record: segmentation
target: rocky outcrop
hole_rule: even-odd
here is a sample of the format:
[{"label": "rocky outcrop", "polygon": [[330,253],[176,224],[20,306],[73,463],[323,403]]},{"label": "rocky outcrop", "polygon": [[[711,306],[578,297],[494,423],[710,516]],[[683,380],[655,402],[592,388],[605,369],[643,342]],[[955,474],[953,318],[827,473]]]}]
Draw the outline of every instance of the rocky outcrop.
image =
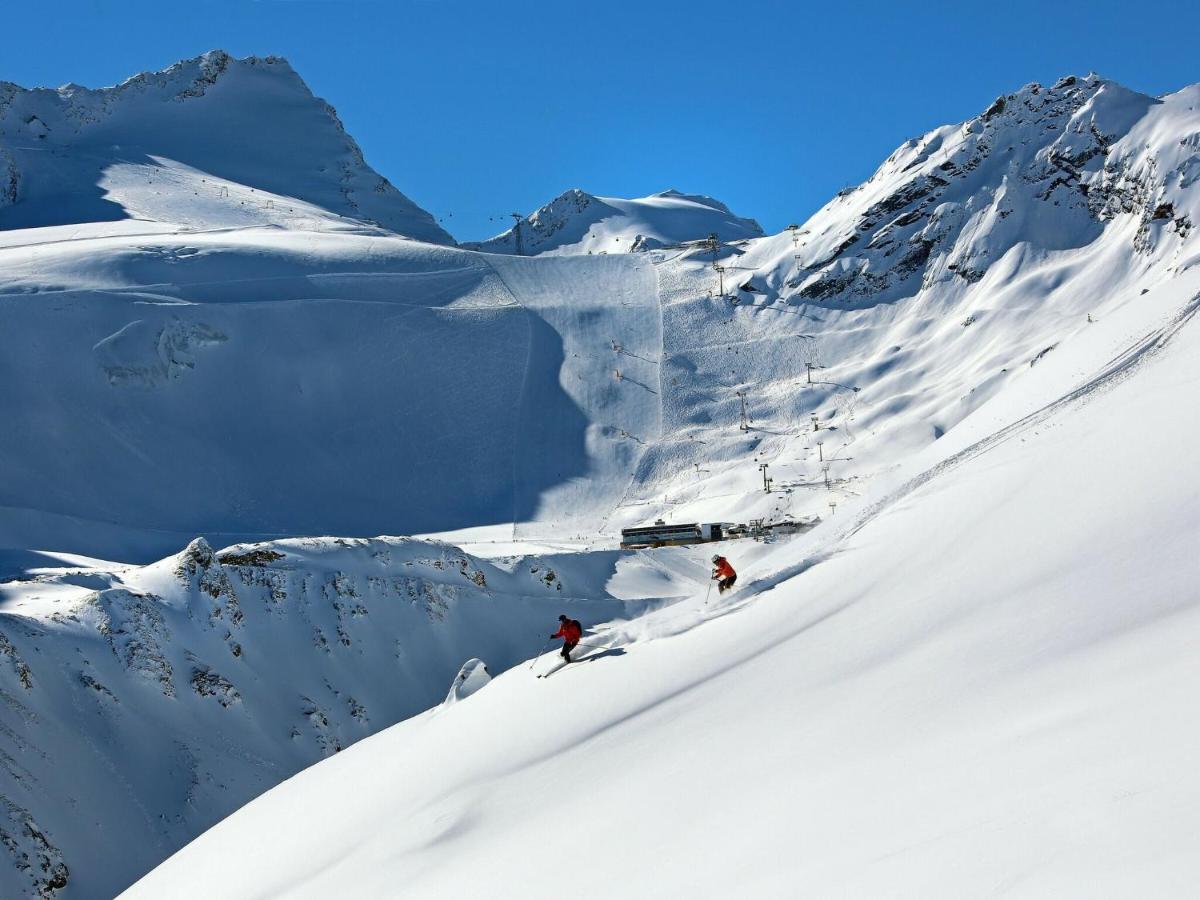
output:
[{"label": "rocky outcrop", "polygon": [[1155,147],[1125,139],[1161,101],[1134,93],[1094,75],[1065,78],[1048,88],[1036,83],[997,99],[982,115],[960,125],[940,128],[899,148],[865,184],[840,194],[800,231],[796,266],[780,293],[807,302],[855,306],[903,299],[940,281],[970,285],[984,280],[990,267],[1019,243],[1053,251],[1082,246],[1097,238],[1107,222],[1126,214],[1140,218],[1133,249],[1146,252],[1158,227],[1182,239],[1191,231],[1191,218],[1165,195],[1175,186],[1200,178],[1200,150],[1179,154],[1168,147],[1170,162],[1157,161]]},{"label": "rocky outcrop", "polygon": [[0,795],[0,842],[8,853],[26,885],[28,895],[48,900],[53,900],[69,885],[70,873],[61,851],[29,812],[6,797]]}]

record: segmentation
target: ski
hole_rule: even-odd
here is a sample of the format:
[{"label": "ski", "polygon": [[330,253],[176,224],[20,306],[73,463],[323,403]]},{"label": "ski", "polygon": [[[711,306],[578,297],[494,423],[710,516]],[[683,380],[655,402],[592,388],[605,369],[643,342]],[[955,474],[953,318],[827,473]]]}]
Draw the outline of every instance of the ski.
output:
[{"label": "ski", "polygon": [[570,664],[569,660],[558,664],[544,673],[539,673],[537,677],[540,678],[546,678]]},{"label": "ski", "polygon": [[565,668],[569,665],[577,665],[593,661],[595,659],[600,658],[601,654],[584,657],[561,663],[544,673],[539,674],[537,678],[545,678]]}]

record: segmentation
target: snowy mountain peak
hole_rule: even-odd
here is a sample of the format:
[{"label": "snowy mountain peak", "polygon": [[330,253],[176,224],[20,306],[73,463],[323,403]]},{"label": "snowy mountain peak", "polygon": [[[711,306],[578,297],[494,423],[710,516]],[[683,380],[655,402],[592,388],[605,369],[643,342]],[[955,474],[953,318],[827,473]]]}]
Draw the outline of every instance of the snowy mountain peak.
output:
[{"label": "snowy mountain peak", "polygon": [[1078,248],[1093,242],[1113,219],[1134,212],[1140,221],[1130,240],[1140,253],[1163,241],[1185,239],[1196,216],[1197,197],[1187,173],[1200,164],[1186,139],[1200,130],[1200,116],[1193,105],[1150,97],[1093,75],[1062,77],[1050,89],[1034,82],[998,98],[978,116],[960,124],[943,126],[902,144],[864,184],[843,191],[806,223],[794,240],[779,238],[775,276],[763,278],[768,296],[857,306],[894,301],[940,284],[961,289],[983,279],[997,262],[1019,245],[1048,251]]},{"label": "snowy mountain peak", "polygon": [[690,194],[672,188],[650,195],[647,199],[656,199],[680,201],[708,207],[720,212],[732,215],[731,211],[726,204],[710,196],[702,194]]},{"label": "snowy mountain peak", "polygon": [[742,240],[762,236],[762,229],[754,219],[736,217],[725,204],[706,195],[690,194],[670,189],[636,199],[600,197],[573,187],[525,218],[512,228],[489,240],[463,246],[495,253],[514,253],[518,255],[612,253],[642,251],[702,239],[715,232],[722,241]]},{"label": "snowy mountain peak", "polygon": [[138,74],[113,87],[92,89],[70,83],[57,89],[27,88],[0,82],[0,229],[136,219],[163,222],[195,229],[261,225],[320,230],[375,225],[421,240],[450,244],[454,240],[427,214],[370,167],[330,105],[315,96],[286,60],[273,56],[238,59],[219,49],[157,71]]}]

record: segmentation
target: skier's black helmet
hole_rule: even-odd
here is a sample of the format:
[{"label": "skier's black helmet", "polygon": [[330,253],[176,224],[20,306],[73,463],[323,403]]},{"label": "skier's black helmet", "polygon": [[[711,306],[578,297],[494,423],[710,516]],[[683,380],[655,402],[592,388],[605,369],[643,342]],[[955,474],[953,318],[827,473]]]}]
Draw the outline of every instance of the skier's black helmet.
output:
[{"label": "skier's black helmet", "polygon": [[559,620],[564,622],[568,620],[568,617],[564,614],[560,614],[559,619]]}]

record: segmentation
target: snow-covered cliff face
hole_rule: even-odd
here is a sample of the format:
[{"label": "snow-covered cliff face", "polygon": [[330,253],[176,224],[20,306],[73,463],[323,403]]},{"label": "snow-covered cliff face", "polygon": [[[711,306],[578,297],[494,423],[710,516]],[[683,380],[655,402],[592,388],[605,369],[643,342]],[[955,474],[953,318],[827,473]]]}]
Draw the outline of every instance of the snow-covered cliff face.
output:
[{"label": "snow-covered cliff face", "polygon": [[520,255],[610,253],[636,252],[705,239],[712,233],[725,242],[761,237],[763,232],[756,220],[735,216],[724,203],[709,197],[668,190],[642,198],[626,199],[593,196],[578,189],[571,189],[523,219],[511,229],[489,240],[463,246],[494,253],[514,253]]},{"label": "snow-covered cliff face", "polygon": [[286,61],[277,57],[235,59],[222,51],[213,51],[158,72],[140,74],[115,87],[92,90],[74,84],[55,89],[28,89],[0,81],[0,229],[139,218],[198,228],[270,223],[290,227],[326,220],[328,225],[374,224],[403,235],[436,243],[454,243],[432,218],[367,165],[357,144],[344,130],[333,108],[313,94]]},{"label": "snow-covered cliff face", "polygon": [[214,549],[199,538],[177,555],[146,567],[0,553],[0,865],[0,896],[47,896],[109,897],[178,847],[259,793],[326,755],[439,702],[449,687],[464,696],[487,679],[482,671],[466,683],[454,678],[464,660],[480,657],[497,673],[534,652],[561,610],[594,625],[628,609],[603,590],[616,556],[509,559],[503,565],[475,558],[450,545],[400,539],[352,540],[317,538]]}]

